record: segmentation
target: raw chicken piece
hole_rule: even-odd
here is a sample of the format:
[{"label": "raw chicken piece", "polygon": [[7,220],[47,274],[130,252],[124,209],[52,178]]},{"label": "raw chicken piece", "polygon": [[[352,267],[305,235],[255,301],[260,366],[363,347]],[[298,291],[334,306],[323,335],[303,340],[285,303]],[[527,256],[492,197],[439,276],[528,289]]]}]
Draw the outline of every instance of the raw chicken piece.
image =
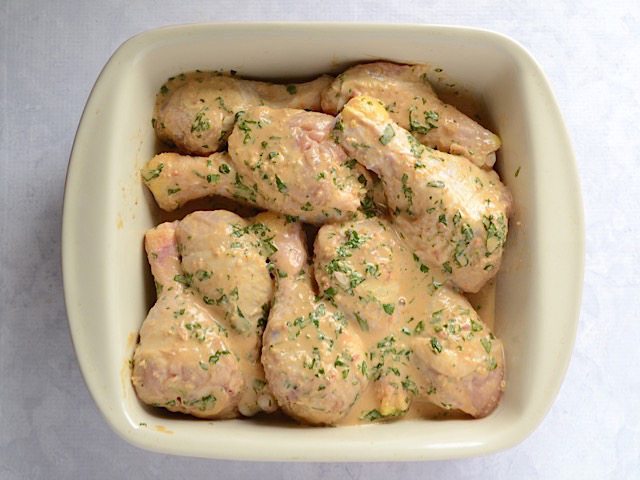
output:
[{"label": "raw chicken piece", "polygon": [[333,79],[324,75],[310,82],[298,84],[279,85],[242,79],[217,72],[200,72],[196,71],[170,78],[161,88],[157,95],[153,121],[153,125],[160,140],[176,145],[183,153],[205,155],[221,150],[225,145],[238,113],[258,105],[267,105],[279,108],[291,108],[320,110],[320,93]]},{"label": "raw chicken piece", "polygon": [[142,171],[143,178],[161,208],[172,210],[193,199],[215,194],[233,198],[264,208],[299,218],[309,223],[321,223],[349,218],[360,206],[366,192],[364,185],[371,176],[363,175],[363,168],[349,161],[343,150],[331,139],[335,118],[324,114],[291,109],[272,109],[268,107],[256,107],[250,109],[240,117],[229,140],[229,154],[219,153],[207,157],[190,157],[169,153],[161,154],[152,159]]},{"label": "raw chicken piece", "polygon": [[224,153],[215,153],[207,157],[184,156],[176,153],[162,153],[157,155],[146,164],[141,173],[144,182],[152,193],[159,207],[166,211],[172,211],[192,200],[213,195],[217,195],[229,198],[234,198],[247,203],[255,196],[236,171],[228,154]]},{"label": "raw chicken piece", "polygon": [[262,361],[270,388],[282,409],[294,418],[307,423],[321,425],[333,425],[346,415],[366,387],[368,381],[364,375],[366,361],[361,341],[346,325],[343,314],[327,301],[317,300],[312,281],[312,267],[307,264],[307,255],[304,236],[299,223],[292,223],[268,213],[258,217],[273,231],[278,231],[274,241],[278,250],[271,258],[277,272],[277,285],[274,300],[263,339]]},{"label": "raw chicken piece", "polygon": [[352,213],[358,208],[365,193],[365,188],[358,179],[357,169],[349,168],[347,155],[330,137],[336,118],[324,114],[291,109],[274,109],[267,107],[255,107],[247,111],[239,120],[229,140],[229,153],[241,174],[257,183],[257,196],[262,198],[263,205],[275,211],[298,216],[309,222],[322,223],[328,220],[342,219],[346,213]]},{"label": "raw chicken piece", "polygon": [[459,288],[468,292],[477,292],[499,269],[508,227],[508,216],[512,201],[511,196],[494,171],[479,168],[465,158],[439,152],[423,146],[408,132],[392,121],[382,102],[369,97],[361,96],[350,100],[344,107],[336,124],[335,134],[342,147],[361,164],[379,175],[382,180],[393,223],[414,250],[416,255],[433,268],[438,268]]},{"label": "raw chicken piece", "polygon": [[325,225],[320,229],[315,244],[315,275],[320,291],[346,315],[348,327],[357,331],[367,351],[369,380],[373,381],[379,404],[378,409],[361,413],[365,418],[376,419],[401,415],[408,409],[413,398],[425,399],[446,409],[459,409],[475,417],[486,416],[496,407],[504,385],[504,356],[502,344],[489,330],[463,296],[444,286],[423,268],[388,221],[372,218],[341,224]]},{"label": "raw chicken piece", "polygon": [[205,418],[224,418],[274,410],[277,406],[267,387],[259,358],[260,341],[273,288],[265,256],[273,252],[269,231],[261,223],[250,223],[229,211],[195,212],[180,222],[165,223],[147,232],[145,240],[148,257],[156,284],[158,299],[142,325],[139,344],[135,350],[132,382],[140,399],[145,403]]},{"label": "raw chicken piece", "polygon": [[336,115],[350,99],[360,95],[364,95],[379,99],[384,103],[392,119],[402,127],[409,130],[421,143],[453,154],[465,156],[481,167],[491,167],[495,162],[495,152],[501,147],[500,139],[452,106],[444,103],[437,97],[427,79],[429,67],[425,65],[401,65],[384,62],[357,65],[340,74],[322,94],[322,109],[327,113]]}]

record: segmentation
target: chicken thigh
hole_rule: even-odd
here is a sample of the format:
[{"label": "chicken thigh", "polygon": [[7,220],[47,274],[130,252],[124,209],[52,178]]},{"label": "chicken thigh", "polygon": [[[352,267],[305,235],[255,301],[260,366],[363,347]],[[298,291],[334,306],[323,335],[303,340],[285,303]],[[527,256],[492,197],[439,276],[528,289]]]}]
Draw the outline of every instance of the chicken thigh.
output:
[{"label": "chicken thigh", "polygon": [[279,85],[262,82],[246,80],[216,72],[201,72],[197,71],[170,78],[161,88],[157,95],[154,116],[152,123],[160,140],[176,145],[181,152],[199,155],[208,155],[223,148],[232,129],[238,113],[253,106],[266,105],[274,107],[320,110],[320,93],[331,82],[332,77],[322,76],[310,82],[298,84]]},{"label": "chicken thigh", "polygon": [[425,399],[445,409],[459,409],[475,417],[484,417],[496,407],[504,385],[504,356],[502,344],[489,330],[463,296],[444,286],[425,270],[388,221],[374,218],[339,224],[325,225],[320,229],[315,244],[315,277],[322,294],[345,314],[348,327],[357,331],[367,352],[369,379],[373,382],[379,408],[361,414],[363,418],[376,419],[400,415],[407,411],[413,398]]},{"label": "chicken thigh", "polygon": [[394,122],[381,101],[362,95],[351,100],[344,106],[335,127],[336,137],[342,147],[362,165],[376,173],[382,180],[393,223],[413,249],[415,254],[432,268],[437,268],[460,289],[469,292],[477,292],[499,269],[508,227],[508,216],[511,206],[511,196],[494,171],[479,168],[465,158],[436,151],[422,145],[408,132]]},{"label": "chicken thigh", "polygon": [[134,354],[132,382],[140,399],[145,403],[204,418],[223,418],[275,410],[276,404],[268,390],[260,360],[260,341],[273,289],[266,259],[274,250],[268,230],[260,223],[250,223],[229,211],[194,212],[180,222],[164,223],[146,233],[145,244],[158,294],[157,302],[150,311],[140,330],[140,340]]},{"label": "chicken thigh", "polygon": [[152,159],[142,171],[143,178],[161,208],[172,210],[193,199],[215,194],[233,198],[267,209],[299,218],[309,223],[321,223],[347,218],[357,210],[366,193],[365,185],[367,181],[362,168],[349,161],[345,153],[331,138],[335,119],[324,114],[291,109],[274,109],[267,107],[254,107],[240,116],[229,141],[229,153],[219,153],[206,157],[191,157],[170,153],[161,154]]},{"label": "chicken thigh", "polygon": [[327,301],[316,297],[312,277],[313,268],[308,265],[304,234],[299,223],[288,221],[271,213],[258,216],[270,229],[277,232],[274,242],[278,251],[271,257],[276,272],[277,283],[274,300],[263,339],[262,361],[270,388],[282,409],[294,418],[310,424],[325,425],[335,424],[348,413],[367,385],[365,352],[359,337],[347,326],[343,314]]},{"label": "chicken thigh", "polygon": [[322,109],[327,113],[336,115],[351,98],[362,95],[373,97],[382,101],[392,120],[412,133],[421,143],[453,154],[465,156],[481,167],[491,167],[495,161],[495,151],[500,148],[500,139],[452,106],[444,103],[438,98],[427,79],[429,67],[425,65],[401,65],[384,62],[356,65],[338,76],[322,94]]}]

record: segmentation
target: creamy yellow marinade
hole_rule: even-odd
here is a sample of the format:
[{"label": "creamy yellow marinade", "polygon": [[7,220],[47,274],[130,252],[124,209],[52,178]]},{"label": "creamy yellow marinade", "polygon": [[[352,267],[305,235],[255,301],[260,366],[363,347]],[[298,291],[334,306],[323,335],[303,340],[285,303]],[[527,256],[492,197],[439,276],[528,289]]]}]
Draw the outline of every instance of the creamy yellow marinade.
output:
[{"label": "creamy yellow marinade", "polygon": [[[424,67],[376,63],[354,67],[332,82],[328,76],[306,84],[273,85],[207,72],[195,72],[171,79],[158,94],[153,123],[160,139],[176,145],[181,152],[206,156],[161,153],[146,165],[141,174],[162,210],[172,211],[195,199],[217,195],[271,211],[247,220],[225,211],[196,212],[177,222],[165,223],[147,232],[147,252],[158,290],[158,299],[142,326],[133,362],[133,384],[142,402],[205,418],[222,418],[281,410],[300,422],[316,425],[348,425],[400,418],[482,417],[494,410],[504,388],[504,349],[492,332],[495,295],[495,276],[506,237],[511,196],[491,169],[500,140],[449,105],[440,102],[424,79]],[[310,256],[301,221],[320,225]],[[338,117],[295,109],[317,109],[322,108]],[[466,158],[430,150],[431,145]],[[228,143],[230,151],[214,153]],[[384,101],[363,97],[362,92]]]}]

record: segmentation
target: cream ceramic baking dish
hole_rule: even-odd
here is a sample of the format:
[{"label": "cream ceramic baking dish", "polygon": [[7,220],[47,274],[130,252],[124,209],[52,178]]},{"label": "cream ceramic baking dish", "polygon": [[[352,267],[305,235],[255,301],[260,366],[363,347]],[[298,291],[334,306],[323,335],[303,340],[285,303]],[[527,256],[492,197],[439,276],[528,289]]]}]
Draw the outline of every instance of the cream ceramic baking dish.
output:
[{"label": "cream ceramic baking dish", "polygon": [[[543,72],[524,48],[505,36],[482,30],[444,26],[333,24],[202,24],[164,28],[143,33],[125,42],[104,67],[89,98],[79,126],[70,161],[65,192],[62,242],[65,298],[73,340],[83,375],[96,403],[112,428],[129,442],[147,449],[176,454],[228,459],[337,461],[428,460],[484,454],[513,446],[531,433],[542,420],[558,391],[570,358],[578,319],[583,271],[583,226],[581,202],[574,157],[560,113]],[[499,153],[498,168],[516,201],[503,268],[498,276],[496,330],[506,344],[508,387],[497,410],[487,418],[476,420],[413,420],[340,428],[308,428],[277,420],[233,420],[212,422],[162,414],[142,406],[132,389],[128,364],[140,325],[154,297],[142,244],[144,232],[158,221],[154,203],[140,180],[139,170],[156,152],[157,145],[150,120],[156,91],[170,75],[194,69],[234,69],[244,76],[266,79],[306,79],[322,73],[339,71],[352,63],[377,59],[434,65],[459,89],[465,89],[483,105],[491,128],[501,135],[504,145]]]}]

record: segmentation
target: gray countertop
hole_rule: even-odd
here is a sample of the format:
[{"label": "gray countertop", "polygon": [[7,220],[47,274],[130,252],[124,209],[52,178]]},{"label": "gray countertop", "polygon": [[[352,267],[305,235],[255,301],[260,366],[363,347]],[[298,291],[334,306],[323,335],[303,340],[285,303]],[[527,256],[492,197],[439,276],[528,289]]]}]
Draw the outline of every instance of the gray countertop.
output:
[{"label": "gray countertop", "polygon": [[[637,246],[640,238],[640,134],[640,6],[636,0],[620,1],[435,1],[421,3],[396,0],[352,1],[168,1],[4,1],[0,2],[0,85],[1,91],[0,236],[0,479],[75,478],[313,478],[389,479],[396,478],[631,478],[640,471],[640,256]],[[539,428],[521,444],[505,452],[479,458],[425,463],[337,464],[246,463],[174,457],[145,452],[127,444],[113,433],[99,414],[83,382],[70,339],[63,297],[60,258],[61,214],[65,173],[72,142],[84,103],[102,66],[120,43],[142,30],[174,23],[236,20],[320,20],[458,24],[487,28],[512,36],[530,50],[548,75],[569,129],[576,153],[584,197],[587,238],[584,296],[576,345],[567,376],[555,404]]]}]

